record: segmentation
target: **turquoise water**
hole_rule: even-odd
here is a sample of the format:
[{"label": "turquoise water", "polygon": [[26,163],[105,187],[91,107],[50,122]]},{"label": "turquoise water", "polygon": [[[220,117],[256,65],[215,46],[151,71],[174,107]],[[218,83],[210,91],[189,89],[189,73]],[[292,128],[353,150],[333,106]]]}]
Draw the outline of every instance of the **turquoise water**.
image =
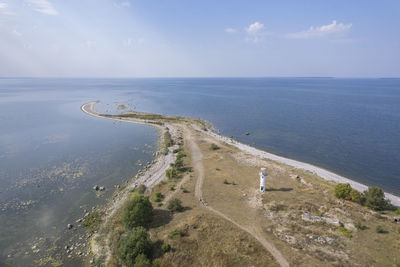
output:
[{"label": "turquoise water", "polygon": [[[210,122],[224,135],[233,136],[240,141],[283,156],[314,164],[368,185],[377,185],[400,196],[400,79],[261,78],[257,79],[178,79],[0,79],[0,194],[1,208],[7,203],[7,209],[0,212],[0,223],[8,227],[0,229],[0,249],[3,261],[7,259],[9,248],[30,248],[36,236],[47,237],[46,242],[60,246],[55,240],[61,233],[68,236],[65,227],[69,218],[77,218],[84,208],[103,203],[113,190],[106,190],[106,196],[96,196],[91,190],[92,184],[104,184],[109,188],[134,174],[139,167],[135,164],[138,160],[151,161],[157,138],[155,130],[146,126],[122,124],[90,117],[82,113],[79,108],[82,103],[94,100],[102,100],[98,108],[105,112],[116,112],[117,103],[126,104],[129,108],[143,111],[201,118]],[[84,174],[78,179],[70,179],[65,177],[80,172]],[[54,168],[64,170],[65,174],[55,174]],[[37,218],[52,218],[43,223]],[[15,254],[11,259],[17,259],[21,254]],[[25,204],[28,199],[38,202]],[[26,218],[25,222],[19,222],[19,218]],[[32,257],[32,249],[29,254],[26,258]],[[26,202],[20,209],[21,201]],[[20,227],[28,227],[20,232]]]}]

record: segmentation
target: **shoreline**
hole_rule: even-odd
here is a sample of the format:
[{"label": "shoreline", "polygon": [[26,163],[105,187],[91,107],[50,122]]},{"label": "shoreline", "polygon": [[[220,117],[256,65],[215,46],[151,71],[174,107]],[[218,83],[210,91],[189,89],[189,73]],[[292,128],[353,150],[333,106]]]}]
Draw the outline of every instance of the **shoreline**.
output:
[{"label": "shoreline", "polygon": [[[244,152],[260,158],[271,160],[280,163],[288,165],[292,167],[310,172],[325,180],[337,183],[348,183],[355,189],[361,192],[369,188],[368,186],[337,174],[335,173],[317,166],[307,163],[280,156],[274,154],[248,145],[219,134],[213,131],[212,129],[204,130],[197,125],[193,124],[192,125],[195,129],[221,142],[234,146]],[[124,119],[113,117],[109,117],[103,116],[99,113],[94,111],[94,105],[100,101],[92,101],[81,106],[82,111],[92,116],[125,122],[138,123],[161,128],[163,127],[141,119],[130,118]],[[394,206],[400,207],[400,196],[396,196],[385,191],[385,197],[391,201]],[[171,127],[169,123],[167,127]],[[90,110],[86,110],[87,107]]]}]

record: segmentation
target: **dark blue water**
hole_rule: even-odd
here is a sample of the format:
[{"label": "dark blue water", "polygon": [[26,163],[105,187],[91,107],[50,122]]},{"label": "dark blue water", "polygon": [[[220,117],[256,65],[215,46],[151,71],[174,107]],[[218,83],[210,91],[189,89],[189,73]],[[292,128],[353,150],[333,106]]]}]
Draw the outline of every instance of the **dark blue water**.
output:
[{"label": "dark blue water", "polygon": [[[103,111],[116,112],[117,103],[123,103],[135,110],[200,118],[210,121],[223,135],[232,136],[243,142],[280,155],[320,166],[367,185],[377,185],[400,196],[400,79],[334,79],[302,78],[222,79],[0,79],[0,183],[3,189],[0,196],[24,196],[26,189],[8,193],[6,188],[15,188],[16,181],[32,181],[33,178],[21,179],[28,173],[49,172],[51,163],[61,167],[64,161],[77,170],[105,165],[103,169],[87,171],[85,177],[93,177],[114,166],[114,176],[111,172],[107,177],[121,177],[138,170],[125,167],[145,156],[126,148],[156,141],[145,136],[157,136],[148,127],[118,124],[93,118],[81,113],[79,108],[82,103],[94,100],[102,100],[98,107]],[[60,180],[50,179],[48,183],[59,189]],[[87,178],[86,186],[92,184],[95,178]],[[80,162],[90,157],[84,165]],[[40,180],[41,184],[46,184],[46,180]],[[112,179],[104,177],[104,182]],[[5,238],[0,235],[0,243]],[[71,185],[67,183],[65,189]]]}]

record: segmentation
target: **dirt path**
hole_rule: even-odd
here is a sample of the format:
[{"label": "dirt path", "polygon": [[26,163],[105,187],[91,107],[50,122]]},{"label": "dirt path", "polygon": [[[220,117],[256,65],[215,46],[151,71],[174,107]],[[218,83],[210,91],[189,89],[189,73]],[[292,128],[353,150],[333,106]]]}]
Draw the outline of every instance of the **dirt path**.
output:
[{"label": "dirt path", "polygon": [[[262,237],[262,235],[260,231],[256,229],[250,229],[243,226],[239,224],[221,212],[208,205],[204,207],[238,227],[252,236],[264,246],[264,248],[268,250],[279,264],[284,267],[289,267],[289,264],[283,256],[275,246]],[[199,199],[203,199],[202,194],[202,187],[204,180],[204,168],[202,162],[203,156],[190,130],[185,127],[185,137],[189,144],[191,150],[192,156],[193,166],[198,175],[195,187],[195,196]]]}]

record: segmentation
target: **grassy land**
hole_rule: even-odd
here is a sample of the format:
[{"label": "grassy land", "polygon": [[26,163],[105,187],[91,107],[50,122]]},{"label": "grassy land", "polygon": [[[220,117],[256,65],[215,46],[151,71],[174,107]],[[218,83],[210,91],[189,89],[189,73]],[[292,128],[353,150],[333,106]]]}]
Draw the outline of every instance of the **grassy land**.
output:
[{"label": "grassy land", "polygon": [[[293,266],[396,266],[400,264],[400,224],[393,223],[394,211],[379,213],[370,210],[354,202],[339,200],[334,196],[334,184],[326,181],[309,172],[299,170],[279,163],[250,156],[233,147],[218,142],[188,127],[202,153],[205,179],[202,189],[204,200],[212,207],[239,224],[253,230],[273,244]],[[149,195],[155,208],[153,221],[149,230],[154,245],[153,260],[161,266],[273,266],[278,265],[271,255],[254,238],[231,223],[213,213],[202,205],[194,195],[197,174],[197,170],[190,171],[192,163],[191,152],[185,140],[171,140],[176,143],[185,141],[181,147],[174,152],[182,156],[170,167],[176,170],[178,175],[173,175],[144,193]],[[124,229],[119,219],[120,210],[116,214],[103,232],[109,236],[113,255],[120,236]],[[158,115],[131,113],[123,115],[155,120],[161,124],[164,120],[192,124],[194,120],[177,117],[166,118]],[[258,172],[261,167],[265,167],[268,173],[267,182],[267,192],[261,194],[258,190],[259,183]],[[304,214],[339,220],[340,225],[302,220]],[[182,212],[171,212],[167,210],[168,200],[176,197],[182,201],[184,208]],[[111,266],[118,266],[118,259],[112,255]],[[168,244],[171,248],[162,250],[163,244]]]}]

